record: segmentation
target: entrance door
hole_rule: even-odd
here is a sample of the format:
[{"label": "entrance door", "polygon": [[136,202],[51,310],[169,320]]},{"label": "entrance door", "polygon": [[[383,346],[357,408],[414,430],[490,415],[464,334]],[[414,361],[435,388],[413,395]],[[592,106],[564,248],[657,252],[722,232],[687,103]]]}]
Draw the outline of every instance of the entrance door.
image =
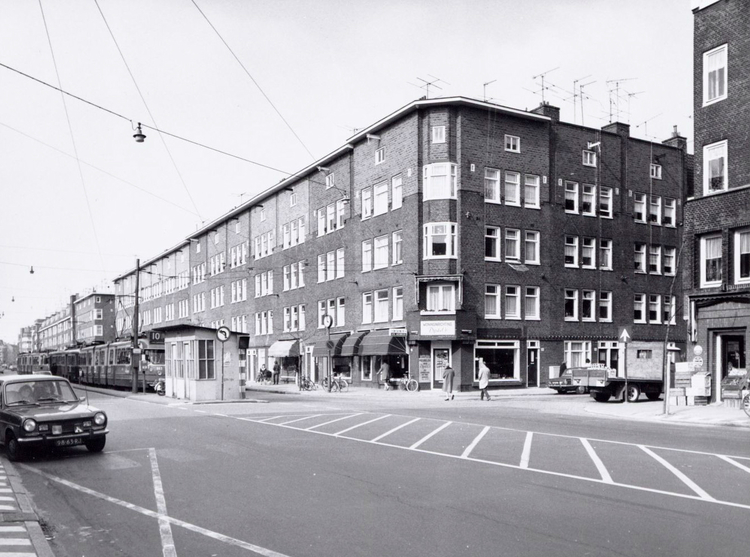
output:
[{"label": "entrance door", "polygon": [[732,369],[746,369],[745,335],[722,335],[723,344],[722,349],[722,361],[721,378],[723,379],[728,376]]},{"label": "entrance door", "polygon": [[538,360],[539,356],[539,341],[527,341],[527,387],[535,387],[539,386],[539,378],[538,374],[539,364]]},{"label": "entrance door", "polygon": [[619,341],[599,341],[598,347],[597,362],[618,371],[618,377],[620,374]]},{"label": "entrance door", "polygon": [[440,388],[442,387],[443,379],[443,372],[446,366],[450,364],[450,348],[433,348],[432,352],[433,370],[433,387]]}]

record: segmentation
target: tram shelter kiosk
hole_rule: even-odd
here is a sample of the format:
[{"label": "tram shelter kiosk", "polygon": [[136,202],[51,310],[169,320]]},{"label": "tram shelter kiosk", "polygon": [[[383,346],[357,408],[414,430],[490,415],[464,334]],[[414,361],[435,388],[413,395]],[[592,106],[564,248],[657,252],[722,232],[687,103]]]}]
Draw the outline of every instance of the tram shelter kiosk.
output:
[{"label": "tram shelter kiosk", "polygon": [[244,384],[240,380],[240,362],[239,353],[240,335],[223,326],[217,329],[193,325],[177,324],[153,329],[163,333],[165,350],[165,385],[166,395],[193,402],[228,400],[236,400],[244,398]]}]

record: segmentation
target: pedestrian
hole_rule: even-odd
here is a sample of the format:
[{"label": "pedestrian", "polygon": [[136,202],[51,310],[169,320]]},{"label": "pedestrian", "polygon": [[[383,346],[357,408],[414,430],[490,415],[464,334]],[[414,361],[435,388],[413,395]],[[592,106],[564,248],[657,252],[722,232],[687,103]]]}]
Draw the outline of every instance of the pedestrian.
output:
[{"label": "pedestrian", "polygon": [[272,378],[273,376],[273,381],[272,381],[274,385],[278,385],[279,383],[280,372],[281,370],[280,365],[278,361],[274,362]]},{"label": "pedestrian", "polygon": [[562,376],[566,370],[567,369],[567,365],[565,360],[564,360],[559,367],[559,376]]},{"label": "pedestrian", "polygon": [[262,364],[260,369],[257,374],[256,381],[261,384],[266,377],[267,370],[265,364]]},{"label": "pedestrian", "polygon": [[383,359],[379,372],[380,378],[384,385],[384,390],[390,390],[390,379],[391,377],[390,366],[387,361]]},{"label": "pedestrian", "polygon": [[484,400],[485,395],[488,402],[491,398],[487,390],[489,382],[489,376],[490,370],[486,365],[483,358],[479,358],[478,377],[480,392],[480,400]]},{"label": "pedestrian", "polygon": [[443,372],[443,390],[446,394],[445,401],[453,400],[454,396],[453,391],[453,382],[455,374],[454,370],[450,365],[446,365]]}]

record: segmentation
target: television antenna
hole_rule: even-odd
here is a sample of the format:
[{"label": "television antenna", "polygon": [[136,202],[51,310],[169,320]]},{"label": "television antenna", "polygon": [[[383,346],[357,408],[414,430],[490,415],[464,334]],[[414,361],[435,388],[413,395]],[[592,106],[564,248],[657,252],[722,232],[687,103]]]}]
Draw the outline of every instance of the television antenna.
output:
[{"label": "television antenna", "polygon": [[497,81],[497,79],[491,81],[483,83],[483,99],[486,103],[487,102],[486,87],[491,84]]},{"label": "television antenna", "polygon": [[[620,88],[620,84],[629,81],[636,79],[637,78],[624,78],[620,79],[606,80],[609,90],[609,123],[613,122],[612,108],[615,107],[616,118],[619,122],[619,116],[620,112],[619,105],[620,97],[619,92]],[[612,93],[615,92],[615,97],[613,102]],[[615,87],[609,87],[612,83]]]},{"label": "television antenna", "polygon": [[450,84],[439,78],[430,74],[426,74],[433,80],[429,81],[419,77],[415,78],[424,83],[421,85],[415,84],[410,82],[408,83],[414,86],[425,90],[425,98],[430,99],[430,87],[433,87],[442,91],[442,87],[436,84],[441,82],[447,85],[451,85]]},{"label": "television antenna", "polygon": [[589,75],[573,80],[573,93],[572,100],[573,98],[574,116],[574,125],[576,122],[576,97],[580,96],[580,92],[576,93],[576,88],[579,83],[580,82],[590,77],[593,74],[589,74]]},{"label": "television antenna", "polygon": [[534,79],[541,78],[541,87],[542,103],[546,102],[545,101],[544,92],[546,88],[545,85],[544,81],[546,74],[550,73],[560,68],[558,67],[560,66],[556,67],[536,75],[531,78]]}]

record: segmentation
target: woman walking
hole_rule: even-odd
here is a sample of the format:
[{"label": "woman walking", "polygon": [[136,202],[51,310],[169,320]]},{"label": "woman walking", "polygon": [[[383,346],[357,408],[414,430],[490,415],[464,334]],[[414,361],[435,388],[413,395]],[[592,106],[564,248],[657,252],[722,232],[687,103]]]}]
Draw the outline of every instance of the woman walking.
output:
[{"label": "woman walking", "polygon": [[453,369],[450,365],[446,365],[444,369],[443,376],[443,390],[446,394],[445,401],[453,400],[454,396],[453,391],[453,382],[455,373]]}]

